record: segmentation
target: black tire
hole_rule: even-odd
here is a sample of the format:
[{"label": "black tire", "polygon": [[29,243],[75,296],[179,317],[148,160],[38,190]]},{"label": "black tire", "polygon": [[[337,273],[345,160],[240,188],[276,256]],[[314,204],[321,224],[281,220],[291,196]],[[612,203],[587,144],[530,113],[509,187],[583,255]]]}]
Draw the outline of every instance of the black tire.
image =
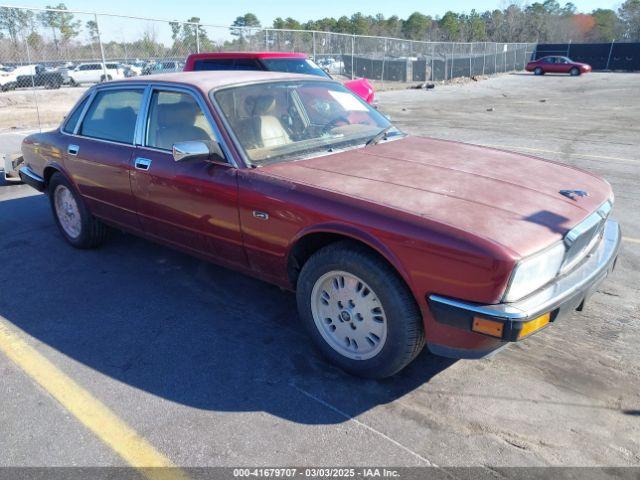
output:
[{"label": "black tire", "polygon": [[102,83],[106,81],[110,81],[112,80],[112,76],[111,75],[107,75],[105,78],[105,75],[102,75],[100,79],[101,84]]},{"label": "black tire", "polygon": [[537,75],[544,75],[544,70],[540,67],[536,67],[534,70],[534,74]]},{"label": "black tire", "polygon": [[[59,230],[65,239],[73,246],[80,249],[89,249],[98,247],[104,242],[108,235],[108,227],[91,214],[80,196],[68,180],[60,173],[54,173],[49,181],[48,188],[48,192],[53,215]],[[65,187],[69,190],[75,201],[80,215],[80,232],[78,236],[74,237],[68,234],[61,224],[56,210],[55,199],[54,199],[57,187]]]},{"label": "black tire", "polygon": [[571,76],[579,76],[581,72],[580,71],[577,67],[572,67],[574,68],[571,68],[570,72],[569,72]]},{"label": "black tire", "polygon": [[[297,303],[300,316],[315,344],[327,359],[345,371],[357,376],[378,379],[388,377],[398,372],[411,362],[420,352],[424,345],[423,321],[420,310],[411,293],[397,272],[385,261],[358,244],[350,241],[341,241],[330,245],[313,254],[304,265],[297,282]],[[358,360],[347,357],[336,350],[325,340],[315,323],[312,310],[312,295],[315,283],[324,275],[333,271],[342,271],[359,277],[373,290],[384,310],[387,326],[386,339],[382,348],[375,356],[364,360]]]}]

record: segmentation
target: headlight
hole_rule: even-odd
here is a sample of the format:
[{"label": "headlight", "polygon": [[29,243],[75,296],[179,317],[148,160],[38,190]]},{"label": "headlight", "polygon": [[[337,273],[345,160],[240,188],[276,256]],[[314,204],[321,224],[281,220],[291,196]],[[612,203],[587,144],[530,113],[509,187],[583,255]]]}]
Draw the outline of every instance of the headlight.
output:
[{"label": "headlight", "polygon": [[563,242],[558,242],[557,244],[519,262],[514,269],[510,282],[503,299],[504,302],[512,302],[520,299],[533,292],[550,281],[555,278],[559,271],[564,259],[566,249]]}]

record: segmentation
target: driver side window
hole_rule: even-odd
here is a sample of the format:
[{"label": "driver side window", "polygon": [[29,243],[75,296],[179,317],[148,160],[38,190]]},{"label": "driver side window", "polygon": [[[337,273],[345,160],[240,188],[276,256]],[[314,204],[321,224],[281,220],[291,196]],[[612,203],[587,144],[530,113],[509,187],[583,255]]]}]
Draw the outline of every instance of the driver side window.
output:
[{"label": "driver side window", "polygon": [[194,97],[187,93],[171,91],[154,91],[150,102],[145,146],[166,150],[171,150],[175,143],[190,141],[207,141],[214,140],[215,136],[207,119]]}]

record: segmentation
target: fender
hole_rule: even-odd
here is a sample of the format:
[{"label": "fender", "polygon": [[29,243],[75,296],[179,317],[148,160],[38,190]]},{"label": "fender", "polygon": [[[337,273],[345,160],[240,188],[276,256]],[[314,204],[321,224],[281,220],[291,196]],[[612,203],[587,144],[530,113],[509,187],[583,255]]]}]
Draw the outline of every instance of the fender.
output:
[{"label": "fender", "polygon": [[406,284],[410,286],[409,276],[402,263],[396,255],[387,246],[374,236],[367,232],[357,228],[352,225],[336,222],[327,222],[329,223],[316,224],[300,230],[292,239],[287,247],[285,257],[288,265],[293,248],[300,240],[308,235],[325,233],[341,235],[363,243],[383,257],[398,273]]}]

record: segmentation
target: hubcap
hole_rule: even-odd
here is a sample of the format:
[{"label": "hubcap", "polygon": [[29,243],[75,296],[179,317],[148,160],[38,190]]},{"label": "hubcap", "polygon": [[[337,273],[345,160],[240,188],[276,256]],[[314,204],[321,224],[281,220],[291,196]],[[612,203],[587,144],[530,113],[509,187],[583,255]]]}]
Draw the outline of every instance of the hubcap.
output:
[{"label": "hubcap", "polygon": [[56,214],[59,222],[66,234],[75,239],[81,234],[81,222],[80,215],[77,203],[71,191],[65,185],[58,185],[54,192],[54,202]]},{"label": "hubcap", "polygon": [[353,274],[342,271],[332,271],[325,274],[318,279],[313,287],[311,303],[313,319],[318,330],[324,339],[335,351],[348,358],[358,360],[365,360],[376,356],[384,347],[387,336],[387,319],[382,305],[375,292],[361,279]]}]

